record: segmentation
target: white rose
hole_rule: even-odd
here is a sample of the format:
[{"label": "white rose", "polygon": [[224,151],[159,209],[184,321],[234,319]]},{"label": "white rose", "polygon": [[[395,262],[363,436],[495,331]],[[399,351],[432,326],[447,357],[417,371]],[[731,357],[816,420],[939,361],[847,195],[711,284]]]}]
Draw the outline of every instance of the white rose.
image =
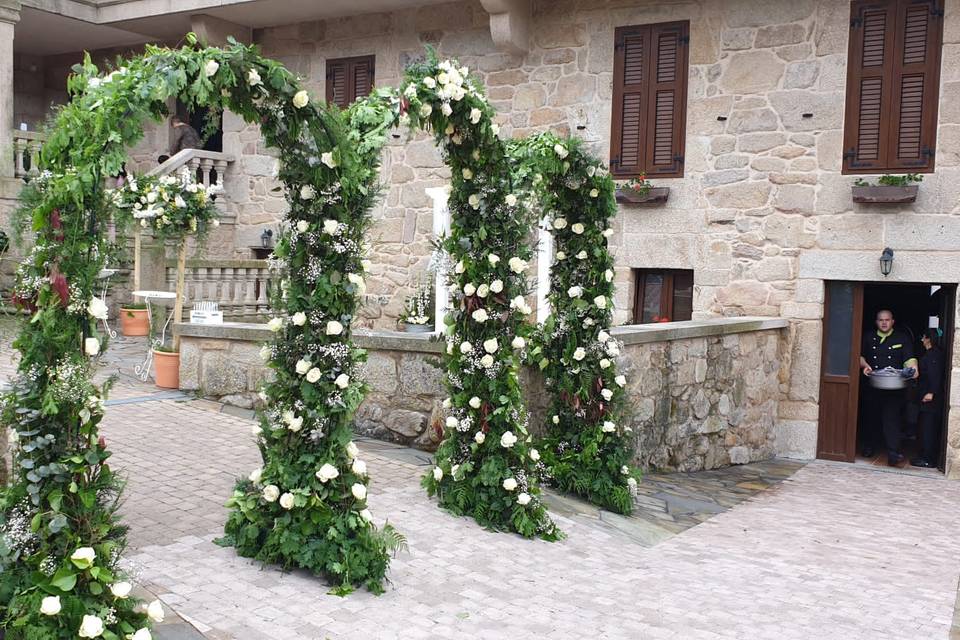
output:
[{"label": "white rose", "polygon": [[307,373],[305,377],[308,382],[312,383],[316,383],[322,376],[320,369],[316,367],[312,367]]},{"label": "white rose", "polygon": [[298,360],[295,366],[296,373],[300,375],[304,375],[311,369],[312,363],[306,359]]},{"label": "white rose", "polygon": [[586,357],[586,352],[584,348],[578,347],[573,354],[573,359],[577,361],[581,361]]},{"label": "white rose", "polygon": [[423,103],[420,109],[420,114],[422,117],[426,117],[430,116],[433,110],[431,104],[427,103]]},{"label": "white rose", "polygon": [[517,441],[517,437],[510,431],[507,431],[502,434],[500,441],[501,446],[505,448],[512,448]]},{"label": "white rose", "polygon": [[214,60],[210,60],[206,62],[204,69],[206,77],[211,77],[216,74],[220,66],[218,62]]},{"label": "white rose", "polygon": [[88,304],[87,310],[90,315],[96,319],[103,320],[107,318],[108,312],[106,303],[101,299],[97,297],[93,297]]},{"label": "white rose", "polygon": [[608,341],[610,337],[610,336],[605,330],[601,330],[598,334],[597,338],[599,342],[604,343]]},{"label": "white rose", "polygon": [[482,357],[480,361],[480,365],[485,368],[491,368],[494,364],[494,359],[492,355],[488,354]]},{"label": "white rose", "polygon": [[282,318],[275,317],[268,321],[267,325],[268,329],[274,332],[278,332],[284,327],[284,322]]},{"label": "white rose", "polygon": [[323,233],[330,235],[335,235],[339,228],[339,224],[336,220],[328,219],[323,220]]},{"label": "white rose", "polygon": [[517,201],[517,197],[513,194],[508,194],[505,199],[506,204],[511,207],[516,205],[518,200]]},{"label": "white rose", "polygon": [[555,424],[559,424],[560,420],[558,415],[553,415],[552,418],[552,423]]},{"label": "white rose", "polygon": [[293,416],[287,421],[288,429],[294,433],[299,432],[302,428],[303,423],[304,419],[302,416]]},{"label": "white rose", "polygon": [[606,400],[609,401],[611,400],[613,395],[613,391],[609,389],[602,389],[601,392],[602,397]]},{"label": "white rose", "polygon": [[490,290],[489,286],[485,284],[481,284],[476,290],[476,293],[479,297],[484,298],[488,295]]},{"label": "white rose", "polygon": [[596,296],[593,301],[596,306],[600,309],[606,309],[607,303],[607,299],[603,296]]},{"label": "white rose", "polygon": [[321,155],[321,162],[325,165],[330,168],[334,168],[338,165],[336,161],[333,156],[333,152],[323,152]]},{"label": "white rose", "polygon": [[557,155],[562,159],[568,157],[569,151],[562,144],[558,143],[554,145],[554,150]]},{"label": "white rose", "polygon": [[351,491],[352,495],[358,500],[365,500],[367,493],[367,489],[365,485],[358,483],[352,484]]},{"label": "white rose", "polygon": [[513,338],[511,345],[515,349],[523,349],[526,345],[525,339],[521,336],[517,336]]},{"label": "white rose", "polygon": [[451,105],[447,102],[444,102],[441,107],[441,110],[444,116],[449,116],[452,114],[452,109]]},{"label": "white rose", "polygon": [[490,354],[496,353],[499,348],[498,338],[491,338],[483,342],[483,346],[485,351]]},{"label": "white rose", "polygon": [[74,551],[70,558],[74,565],[81,569],[85,569],[92,566],[96,557],[96,554],[94,549],[90,547],[81,547]]},{"label": "white rose", "polygon": [[556,260],[558,261],[562,261],[566,258],[566,254],[562,251],[558,251],[556,255]]},{"label": "white rose", "polygon": [[491,131],[495,137],[499,135],[500,129],[500,125],[497,123],[492,123],[490,126]]},{"label": "white rose", "polygon": [[488,261],[491,265],[496,266],[500,260],[500,257],[496,254],[491,254],[493,253],[487,255]]},{"label": "white rose", "polygon": [[249,69],[247,76],[247,82],[249,86],[257,86],[262,84],[262,80],[257,70],[255,69]]},{"label": "white rose", "polygon": [[302,233],[306,233],[309,228],[309,222],[305,220],[299,220],[296,224],[296,228],[298,232]]},{"label": "white rose", "polygon": [[325,329],[326,335],[340,335],[343,331],[344,327],[341,323],[335,320],[327,321],[326,330]]},{"label": "white rose", "polygon": [[470,353],[473,349],[473,345],[468,341],[464,341],[460,346],[460,351],[462,354],[466,354]]},{"label": "white rose", "polygon": [[360,517],[366,522],[372,521],[372,514],[369,509],[365,508],[359,512]]},{"label": "white rose", "polygon": [[553,227],[558,230],[564,229],[567,225],[566,219],[561,217],[562,218],[555,218],[553,222]]},{"label": "white rose", "polygon": [[174,205],[178,208],[182,209],[187,207],[187,203],[182,197],[179,193],[174,200]]},{"label": "white rose", "polygon": [[574,234],[581,235],[585,230],[585,226],[581,223],[578,222],[571,225],[571,230]]},{"label": "white rose", "polygon": [[351,469],[354,474],[362,476],[366,475],[367,471],[367,467],[365,462],[358,459],[354,460],[351,466]]},{"label": "white rose", "polygon": [[612,341],[607,344],[607,352],[609,356],[615,357],[620,354],[620,350],[618,344]]},{"label": "white rose", "polygon": [[578,286],[573,286],[568,289],[567,293],[570,298],[579,298],[582,294],[582,288]]},{"label": "white rose", "polygon": [[47,596],[42,599],[40,609],[40,613],[44,615],[51,616],[56,615],[60,612],[62,607],[59,596]]},{"label": "white rose", "polygon": [[470,407],[476,409],[480,408],[482,402],[480,398],[476,396],[472,396],[468,402]]},{"label": "white rose", "polygon": [[522,309],[525,304],[525,301],[522,295],[519,295],[512,299],[510,304],[511,308],[520,308]]},{"label": "white rose", "polygon": [[358,456],[359,452],[359,448],[354,441],[350,441],[346,447],[346,453],[350,459],[354,459]]},{"label": "white rose", "polygon": [[471,296],[476,292],[476,286],[471,283],[467,283],[463,288],[464,295]]},{"label": "white rose", "polygon": [[602,427],[602,431],[607,433],[615,431],[616,427],[614,423],[610,421],[604,421]]},{"label": "white rose", "polygon": [[599,364],[601,368],[602,369],[606,369],[610,367],[612,363],[609,359],[604,358],[600,360]]},{"label": "white rose", "polygon": [[164,612],[162,604],[159,600],[154,600],[149,605],[146,612],[151,621],[158,623],[164,620]]},{"label": "white rose", "polygon": [[489,317],[487,313],[484,309],[480,308],[472,312],[471,316],[473,320],[479,323],[485,322]]},{"label": "white rose", "polygon": [[446,427],[452,429],[456,429],[459,424],[459,420],[453,416],[448,416],[445,421]]},{"label": "white rose", "polygon": [[532,461],[536,462],[540,460],[540,455],[537,449],[531,449],[529,453],[529,456]]},{"label": "white rose", "polygon": [[307,318],[305,313],[301,311],[302,312],[297,312],[291,317],[291,321],[294,325],[299,326],[303,326],[306,322]]},{"label": "white rose", "polygon": [[262,468],[258,468],[251,472],[249,476],[249,480],[255,484],[259,484],[262,478]]},{"label": "white rose", "polygon": [[471,124],[478,124],[482,116],[481,110],[477,108],[472,108],[470,112],[470,116],[469,116]]},{"label": "white rose", "polygon": [[132,585],[128,582],[119,582],[111,585],[110,590],[113,596],[120,599],[126,599],[129,595],[132,589]]},{"label": "white rose", "polygon": [[508,491],[514,491],[517,487],[517,481],[513,478],[508,478],[503,481],[502,485],[504,489]]},{"label": "white rose", "polygon": [[468,203],[474,210],[479,209],[480,203],[480,199],[478,194],[471,194],[468,198]]},{"label": "white rose", "polygon": [[455,265],[454,269],[455,273],[460,274],[464,273],[465,269],[465,265],[463,261],[461,260]]},{"label": "white rose", "polygon": [[626,379],[624,375],[617,375],[615,379],[616,384],[621,387],[624,387],[626,384]]},{"label": "white rose", "polygon": [[475,435],[474,437],[474,441],[478,444],[482,444],[485,440],[485,435],[482,431],[478,431]]},{"label": "white rose", "polygon": [[490,287],[490,291],[495,293],[499,293],[503,291],[504,284],[503,284],[502,280],[498,279],[491,282]]},{"label": "white rose", "polygon": [[609,238],[612,236],[614,232],[612,228],[608,228],[603,230],[602,235],[607,238]]},{"label": "white rose", "polygon": [[329,463],[324,463],[321,467],[315,474],[316,478],[320,480],[322,484],[339,476],[339,472],[336,467]]},{"label": "white rose", "polygon": [[428,76],[423,79],[423,84],[428,88],[432,89],[436,87],[436,80],[432,77]]},{"label": "white rose", "polygon": [[577,255],[576,253],[576,258],[580,260],[585,260],[588,256],[587,252],[585,250],[581,250]]},{"label": "white rose", "polygon": [[439,482],[443,477],[444,474],[442,469],[438,466],[436,466],[433,470],[433,476],[435,480]]},{"label": "white rose", "polygon": [[266,485],[262,491],[262,496],[264,500],[271,503],[276,501],[280,494],[279,488],[275,485]]},{"label": "white rose", "polygon": [[518,274],[523,273],[527,267],[527,263],[523,260],[518,257],[512,257],[508,262],[509,268],[514,272]]},{"label": "white rose", "polygon": [[85,353],[90,356],[96,356],[100,351],[100,342],[98,338],[94,337],[89,337],[85,339],[84,346]]},{"label": "white rose", "polygon": [[468,168],[463,168],[462,171],[462,176],[464,180],[471,180],[473,176],[473,172]]},{"label": "white rose", "polygon": [[606,282],[610,282],[612,281],[614,276],[614,272],[612,270],[608,269],[607,269],[604,274]]},{"label": "white rose", "polygon": [[589,193],[590,197],[594,198],[598,197],[599,193],[598,189],[593,188]]},{"label": "white rose", "polygon": [[101,637],[105,629],[104,623],[99,617],[90,615],[84,615],[77,635],[81,638],[96,638]]},{"label": "white rose", "polygon": [[305,90],[301,90],[294,95],[292,102],[295,108],[299,109],[305,107],[309,102],[309,95]]},{"label": "white rose", "polygon": [[152,640],[152,636],[148,628],[141,628],[132,636],[131,640]]},{"label": "white rose", "polygon": [[522,506],[526,506],[531,500],[531,496],[525,492],[521,492],[517,497],[517,503]]},{"label": "white rose", "polygon": [[304,200],[311,200],[316,196],[316,192],[315,188],[311,185],[303,185],[300,190],[300,198]]},{"label": "white rose", "polygon": [[637,487],[637,482],[635,478],[631,477],[626,480],[628,481],[627,482],[628,486],[632,492],[635,492]]},{"label": "white rose", "polygon": [[292,509],[294,505],[294,494],[287,492],[282,495],[279,500],[279,503],[282,508],[288,510]]},{"label": "white rose", "polygon": [[361,293],[365,291],[366,287],[365,281],[363,277],[358,274],[351,273],[347,275],[348,281],[354,285]]},{"label": "white rose", "polygon": [[341,373],[335,380],[335,385],[341,389],[346,389],[349,385],[350,379],[347,374]]}]

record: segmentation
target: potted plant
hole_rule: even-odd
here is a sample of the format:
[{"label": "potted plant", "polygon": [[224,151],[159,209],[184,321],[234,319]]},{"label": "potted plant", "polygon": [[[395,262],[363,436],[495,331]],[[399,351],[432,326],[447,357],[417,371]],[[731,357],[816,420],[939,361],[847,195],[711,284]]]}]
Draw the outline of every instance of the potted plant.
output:
[{"label": "potted plant", "polygon": [[434,304],[432,287],[425,281],[421,280],[417,285],[413,293],[406,298],[403,311],[400,320],[406,332],[415,333],[428,333],[433,331],[432,317]]},{"label": "potted plant", "polygon": [[146,304],[142,303],[128,303],[122,305],[120,311],[120,319],[121,331],[124,336],[146,336],[149,332],[149,324]]},{"label": "potted plant", "polygon": [[165,306],[155,304],[149,328],[149,342],[151,346],[153,359],[153,372],[156,386],[163,388],[179,389],[179,353],[175,347],[165,342],[166,335],[162,333],[157,337],[158,328],[164,327],[166,323],[168,310]]},{"label": "potted plant", "polygon": [[647,180],[645,174],[641,175],[623,183],[618,184],[615,193],[617,202],[622,204],[635,205],[645,204],[643,205],[661,204],[667,201],[669,194],[669,187],[655,187]]},{"label": "potted plant", "polygon": [[879,204],[898,204],[915,202],[918,192],[918,183],[924,178],[919,174],[907,174],[902,176],[886,174],[877,179],[877,184],[872,184],[861,178],[857,178],[852,188],[852,195],[854,203]]}]

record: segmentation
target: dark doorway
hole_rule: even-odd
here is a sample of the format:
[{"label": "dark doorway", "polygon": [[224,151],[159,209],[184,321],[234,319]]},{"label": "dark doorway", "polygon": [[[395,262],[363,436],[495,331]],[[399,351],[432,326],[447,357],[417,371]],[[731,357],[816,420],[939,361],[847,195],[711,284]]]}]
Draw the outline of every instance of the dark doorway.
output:
[{"label": "dark doorway", "polygon": [[[952,353],[956,285],[872,283],[833,281],[826,283],[818,436],[818,458],[886,465],[886,450],[877,451],[868,459],[863,457],[860,445],[870,441],[877,417],[867,378],[862,374],[859,361],[862,339],[876,331],[875,321],[878,310],[887,309],[894,314],[895,328],[904,334],[918,357],[925,353],[919,339],[928,327],[937,326],[941,331],[940,345],[948,364]],[[900,424],[904,437],[900,446],[906,460],[898,466],[910,468],[909,460],[920,452],[917,425],[920,399],[915,386],[908,388]],[[950,366],[944,366],[943,407],[938,416],[940,446],[935,465],[943,470],[946,435]]]},{"label": "dark doorway", "polygon": [[189,112],[183,103],[177,100],[176,114],[196,130],[203,142],[202,149],[215,152],[222,152],[223,146],[223,138],[221,114],[204,107],[199,108],[193,112]]}]

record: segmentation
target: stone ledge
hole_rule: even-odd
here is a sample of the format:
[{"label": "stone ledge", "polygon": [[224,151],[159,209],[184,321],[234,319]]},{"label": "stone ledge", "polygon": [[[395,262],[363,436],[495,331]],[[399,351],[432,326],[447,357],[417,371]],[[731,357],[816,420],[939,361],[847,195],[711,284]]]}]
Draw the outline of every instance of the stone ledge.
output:
[{"label": "stone ledge", "polygon": [[[396,331],[378,330],[355,330],[353,334],[354,343],[363,349],[441,354],[444,348],[444,342],[435,340],[433,334],[414,334]],[[174,334],[183,337],[188,337],[255,342],[266,342],[272,339],[273,334],[264,323],[246,323],[227,322],[217,325],[209,325],[186,323],[178,323],[174,325]]]},{"label": "stone ledge", "polygon": [[788,321],[782,318],[764,317],[737,317],[653,324],[629,325],[611,328],[611,334],[626,345],[659,342],[758,331],[783,329],[789,326]]}]

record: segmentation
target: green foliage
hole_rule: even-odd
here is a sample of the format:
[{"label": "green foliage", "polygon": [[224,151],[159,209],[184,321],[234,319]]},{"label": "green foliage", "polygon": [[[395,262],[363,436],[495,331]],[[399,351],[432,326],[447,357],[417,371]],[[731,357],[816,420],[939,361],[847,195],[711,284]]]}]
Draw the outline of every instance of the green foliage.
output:
[{"label": "green foliage", "polygon": [[545,133],[515,142],[510,153],[520,174],[530,176],[530,198],[539,203],[555,240],[555,260],[551,267],[549,301],[552,314],[537,331],[525,356],[530,363],[542,370],[552,401],[547,434],[541,448],[551,482],[562,490],[576,493],[596,504],[620,513],[630,513],[638,474],[631,462],[633,456],[632,429],[623,423],[624,377],[616,373],[616,360],[622,346],[609,334],[612,319],[614,262],[607,243],[616,209],[614,184],[603,165],[584,151],[580,142]]},{"label": "green foliage", "polygon": [[[922,174],[911,174],[899,175],[884,174],[877,179],[877,184],[881,186],[908,186],[917,183],[922,182],[923,178]],[[870,182],[863,178],[858,178],[854,182],[855,186],[872,186]]]}]

